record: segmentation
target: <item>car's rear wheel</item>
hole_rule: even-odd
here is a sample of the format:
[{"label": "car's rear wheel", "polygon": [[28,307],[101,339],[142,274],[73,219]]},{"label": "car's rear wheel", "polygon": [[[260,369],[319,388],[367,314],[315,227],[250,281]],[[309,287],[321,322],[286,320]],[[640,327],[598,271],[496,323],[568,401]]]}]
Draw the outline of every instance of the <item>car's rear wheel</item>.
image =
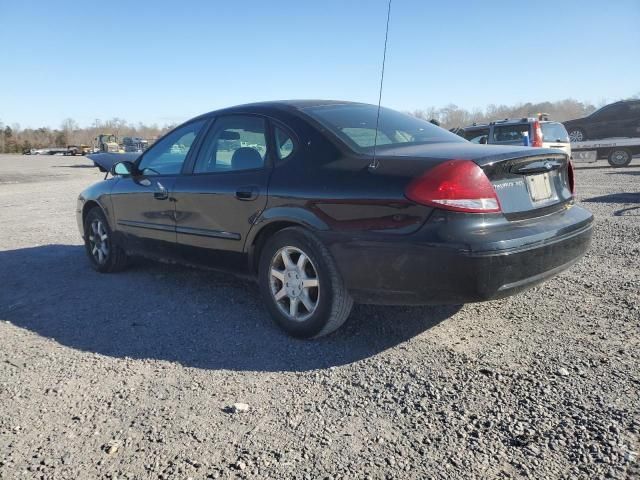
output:
[{"label": "car's rear wheel", "polygon": [[628,166],[631,162],[633,156],[631,151],[627,149],[615,149],[610,152],[608,157],[608,161],[611,166],[616,167],[623,167]]},{"label": "car's rear wheel", "polygon": [[584,130],[580,128],[573,128],[568,132],[571,143],[572,142],[580,142],[586,140],[586,134]]},{"label": "car's rear wheel", "polygon": [[311,338],[324,336],[338,329],[346,320],[350,314],[353,302],[344,285],[330,252],[311,232],[299,227],[292,227],[279,231],[269,238],[261,252],[259,264],[259,281],[261,293],[269,311],[277,324],[290,335],[301,338]]},{"label": "car's rear wheel", "polygon": [[104,273],[115,272],[124,269],[128,263],[126,253],[114,242],[111,230],[104,214],[99,207],[94,207],[87,213],[84,223],[84,231],[85,249],[93,268],[98,271]]}]

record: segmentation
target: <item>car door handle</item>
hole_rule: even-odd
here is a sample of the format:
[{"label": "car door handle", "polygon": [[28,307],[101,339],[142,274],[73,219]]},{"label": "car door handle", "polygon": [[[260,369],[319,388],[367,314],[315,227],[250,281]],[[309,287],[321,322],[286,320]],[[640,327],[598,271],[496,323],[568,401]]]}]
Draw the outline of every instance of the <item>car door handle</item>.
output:
[{"label": "car door handle", "polygon": [[256,186],[244,186],[238,188],[235,193],[236,198],[240,200],[247,201],[254,200],[258,197],[259,193],[259,188]]},{"label": "car door handle", "polygon": [[169,196],[168,192],[164,186],[160,183],[158,182],[156,185],[156,189],[154,192],[154,198],[160,200],[166,200]]}]

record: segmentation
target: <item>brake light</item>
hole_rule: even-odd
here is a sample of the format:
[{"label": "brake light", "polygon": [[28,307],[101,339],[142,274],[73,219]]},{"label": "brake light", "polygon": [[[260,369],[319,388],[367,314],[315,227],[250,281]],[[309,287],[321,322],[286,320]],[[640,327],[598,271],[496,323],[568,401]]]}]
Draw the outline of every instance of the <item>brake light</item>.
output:
[{"label": "brake light", "polygon": [[570,159],[568,162],[567,172],[568,176],[568,182],[569,186],[572,196],[575,196],[576,191],[575,180],[575,176],[573,163]]},{"label": "brake light", "polygon": [[501,208],[495,190],[487,177],[480,167],[471,161],[467,160],[450,160],[437,165],[412,181],[406,189],[405,194],[412,201],[422,204],[450,210],[473,213],[487,213],[500,212]]},{"label": "brake light", "polygon": [[533,147],[542,147],[543,145],[543,135],[542,130],[540,124],[540,122],[536,120],[533,124],[533,139],[531,145]]}]

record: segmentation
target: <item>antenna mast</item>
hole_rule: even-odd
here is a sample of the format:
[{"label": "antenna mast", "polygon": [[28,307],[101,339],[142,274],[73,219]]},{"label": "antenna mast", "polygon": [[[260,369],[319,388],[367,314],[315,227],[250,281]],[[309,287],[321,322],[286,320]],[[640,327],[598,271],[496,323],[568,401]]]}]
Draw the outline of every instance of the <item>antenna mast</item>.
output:
[{"label": "antenna mast", "polygon": [[389,27],[389,23],[392,0],[388,0],[388,4],[387,19],[386,24],[384,48],[379,92],[379,97],[377,111],[376,121],[374,142],[373,151],[373,156],[372,161],[369,166],[370,169],[375,169],[380,165],[376,158],[377,141],[378,135],[379,120],[380,116],[382,92],[383,88],[384,74],[386,58],[387,46]]}]

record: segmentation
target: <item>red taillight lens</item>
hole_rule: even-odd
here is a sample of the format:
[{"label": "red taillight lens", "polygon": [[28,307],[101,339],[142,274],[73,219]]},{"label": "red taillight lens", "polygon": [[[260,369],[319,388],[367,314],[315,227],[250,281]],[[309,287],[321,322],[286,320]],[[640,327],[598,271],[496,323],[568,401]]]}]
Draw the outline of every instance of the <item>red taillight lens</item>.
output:
[{"label": "red taillight lens", "polygon": [[575,176],[573,163],[570,159],[568,162],[567,170],[569,187],[573,197],[574,195],[575,197],[576,189],[575,180]]},{"label": "red taillight lens", "polygon": [[473,213],[492,213],[501,211],[499,200],[489,180],[480,167],[471,161],[467,160],[451,160],[440,164],[429,170],[420,177],[413,180],[407,188],[405,194],[412,201],[422,204],[450,210]]},{"label": "red taillight lens", "polygon": [[532,147],[542,147],[543,145],[543,135],[541,127],[539,121],[535,121],[533,125],[533,137],[532,144],[531,142]]}]

